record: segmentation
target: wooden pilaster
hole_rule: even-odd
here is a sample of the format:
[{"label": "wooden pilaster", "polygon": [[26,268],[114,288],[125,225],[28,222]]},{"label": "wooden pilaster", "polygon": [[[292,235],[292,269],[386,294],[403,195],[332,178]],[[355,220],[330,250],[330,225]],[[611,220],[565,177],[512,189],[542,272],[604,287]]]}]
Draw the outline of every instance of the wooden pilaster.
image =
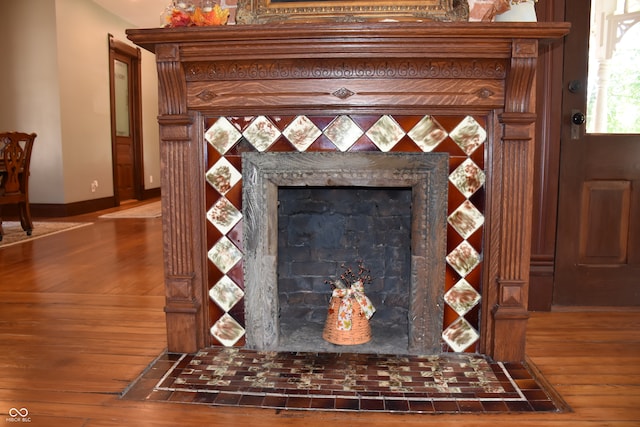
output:
[{"label": "wooden pilaster", "polygon": [[169,351],[193,352],[205,345],[204,335],[205,323],[203,301],[202,249],[195,237],[200,230],[200,192],[183,191],[198,184],[197,176],[202,176],[199,165],[200,149],[197,143],[193,141],[193,120],[187,113],[185,75],[180,61],[178,45],[168,44],[160,47],[156,53],[159,83],[159,110],[161,169],[164,259],[165,270],[167,343]]}]

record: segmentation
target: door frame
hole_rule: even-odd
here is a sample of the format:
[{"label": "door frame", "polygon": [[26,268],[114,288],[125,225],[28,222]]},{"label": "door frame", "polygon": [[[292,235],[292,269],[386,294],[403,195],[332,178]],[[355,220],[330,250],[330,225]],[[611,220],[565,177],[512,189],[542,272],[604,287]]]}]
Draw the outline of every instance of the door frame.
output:
[{"label": "door frame", "polygon": [[131,136],[133,143],[133,174],[134,196],[137,200],[143,200],[144,180],[143,146],[141,126],[142,120],[141,67],[141,50],[114,38],[112,34],[108,34],[109,52],[110,111],[113,186],[115,205],[120,206],[120,198],[117,171],[115,93],[114,62],[118,56],[125,56],[130,59],[131,64],[130,73],[130,82]]},{"label": "door frame", "polygon": [[[561,107],[563,88],[564,39],[540,44],[539,49],[540,54],[536,74],[538,90],[535,97],[537,117],[536,124],[535,161],[532,226],[532,241],[529,285],[528,308],[532,311],[550,311],[552,306],[555,259],[557,212],[559,180],[560,157]],[[565,22],[565,0],[546,0],[536,3],[536,11],[539,22]]]}]

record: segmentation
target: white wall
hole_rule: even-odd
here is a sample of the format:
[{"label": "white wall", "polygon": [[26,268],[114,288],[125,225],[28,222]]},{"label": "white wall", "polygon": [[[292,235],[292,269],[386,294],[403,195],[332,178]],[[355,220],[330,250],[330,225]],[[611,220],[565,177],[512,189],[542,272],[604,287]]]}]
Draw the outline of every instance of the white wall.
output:
[{"label": "white wall", "polygon": [[60,111],[60,91],[57,64],[57,54],[55,8],[55,3],[47,0],[23,0],[3,3],[4,21],[0,28],[0,56],[2,62],[0,72],[0,129],[10,131],[36,132],[38,136],[32,157],[32,171],[30,183],[31,200],[46,203],[62,202],[64,199],[62,141]]},{"label": "white wall", "polygon": [[[109,32],[118,40],[128,42],[124,31],[132,25],[109,13],[92,2],[85,0],[21,0],[4,4],[4,25],[0,27],[0,38],[11,43],[0,43],[0,57],[9,59],[0,67],[0,129],[25,131],[38,133],[32,159],[32,171],[30,185],[30,198],[32,203],[64,204],[113,196],[110,120],[108,42]],[[157,119],[157,78],[154,56],[143,50],[142,63],[143,133],[145,188],[159,188],[159,143]],[[91,183],[95,179],[100,183],[96,192],[91,192]],[[154,183],[149,182],[149,175],[155,176]]]}]

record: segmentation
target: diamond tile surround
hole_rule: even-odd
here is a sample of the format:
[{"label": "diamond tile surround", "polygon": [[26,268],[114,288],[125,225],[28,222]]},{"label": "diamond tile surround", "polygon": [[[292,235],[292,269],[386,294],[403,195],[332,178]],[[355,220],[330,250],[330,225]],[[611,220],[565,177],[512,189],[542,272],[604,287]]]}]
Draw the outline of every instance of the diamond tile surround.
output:
[{"label": "diamond tile surround", "polygon": [[208,258],[221,272],[226,273],[242,258],[242,253],[227,237],[223,236],[208,252]]},{"label": "diamond tile surround", "polygon": [[310,120],[305,116],[298,116],[283,132],[284,136],[295,146],[298,151],[303,152],[322,134],[322,131]]},{"label": "diamond tile surround", "polygon": [[476,352],[479,338],[479,310],[481,303],[481,274],[474,274],[482,265],[482,237],[484,225],[484,144],[486,139],[485,118],[468,116],[398,116],[381,115],[377,117],[339,115],[334,117],[316,116],[284,117],[280,116],[232,117],[211,118],[206,123],[205,141],[210,148],[206,167],[207,199],[212,201],[207,208],[206,218],[216,229],[215,243],[209,249],[208,258],[214,267],[221,272],[221,276],[210,275],[210,302],[223,311],[220,317],[212,319],[211,334],[215,341],[225,346],[235,346],[245,334],[241,319],[236,319],[234,313],[241,312],[243,301],[242,285],[230,271],[242,258],[242,252],[231,235],[242,225],[241,202],[238,189],[242,184],[241,170],[237,161],[241,151],[254,150],[261,152],[272,151],[361,151],[448,152],[450,157],[450,192],[458,191],[462,199],[450,194],[448,212],[449,236],[459,236],[447,241],[445,300],[446,306],[442,337],[443,351]]},{"label": "diamond tile surround", "polygon": [[206,181],[222,195],[226,194],[226,193],[242,179],[242,175],[226,158],[222,157],[215,165],[210,168],[206,174]]},{"label": "diamond tile surround", "polygon": [[405,134],[404,130],[399,126],[391,116],[384,115],[365,133],[382,152],[387,152],[393,148],[402,138]]},{"label": "diamond tile surround", "polygon": [[210,127],[205,133],[205,140],[207,141],[221,153],[227,152],[239,139],[242,135],[226,118],[222,117],[216,121],[215,126]]},{"label": "diamond tile surround", "polygon": [[408,133],[409,136],[423,152],[430,152],[442,142],[447,136],[447,132],[430,116],[424,116]]},{"label": "diamond tile surround", "polygon": [[230,311],[232,307],[236,305],[244,296],[244,291],[231,279],[226,274],[210,289],[209,294],[211,300],[215,302],[220,308],[226,312]]},{"label": "diamond tile surround", "polygon": [[454,285],[444,296],[445,302],[461,316],[465,314],[474,307],[479,301],[481,297],[479,293],[464,279],[462,279]]},{"label": "diamond tile surround", "polygon": [[207,213],[207,219],[223,234],[225,234],[233,228],[242,218],[242,214],[228,199],[221,197],[209,210]]},{"label": "diamond tile surround", "polygon": [[345,152],[361,137],[364,132],[349,116],[338,116],[324,131],[324,133],[333,143],[341,151]]},{"label": "diamond tile surround", "polygon": [[265,151],[274,143],[281,133],[278,129],[269,119],[264,116],[259,116],[253,120],[243,133],[243,135],[258,151],[263,152]]}]

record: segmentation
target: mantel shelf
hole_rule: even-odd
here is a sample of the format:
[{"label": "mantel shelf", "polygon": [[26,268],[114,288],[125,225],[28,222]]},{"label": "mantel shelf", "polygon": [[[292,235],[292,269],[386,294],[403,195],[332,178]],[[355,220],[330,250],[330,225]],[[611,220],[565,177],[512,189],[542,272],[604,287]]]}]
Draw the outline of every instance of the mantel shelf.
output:
[{"label": "mantel shelf", "polygon": [[[376,23],[288,24],[243,25],[212,27],[133,29],[127,30],[128,39],[154,53],[156,44],[175,43],[186,43],[190,44],[213,43],[220,46],[231,43],[240,43],[259,42],[261,45],[251,46],[257,50],[264,50],[271,46],[284,44],[286,45],[316,43],[323,39],[332,40],[332,46],[338,49],[344,44],[371,42],[375,44],[400,43],[418,44],[429,40],[439,43],[444,39],[461,43],[469,49],[478,44],[493,41],[516,39],[536,39],[542,42],[548,42],[559,38],[569,33],[570,23],[561,22],[549,23],[486,23],[474,22],[454,23],[432,22],[419,23],[413,22],[402,22],[384,23]],[[226,51],[225,55],[234,56],[233,52]]]}]

